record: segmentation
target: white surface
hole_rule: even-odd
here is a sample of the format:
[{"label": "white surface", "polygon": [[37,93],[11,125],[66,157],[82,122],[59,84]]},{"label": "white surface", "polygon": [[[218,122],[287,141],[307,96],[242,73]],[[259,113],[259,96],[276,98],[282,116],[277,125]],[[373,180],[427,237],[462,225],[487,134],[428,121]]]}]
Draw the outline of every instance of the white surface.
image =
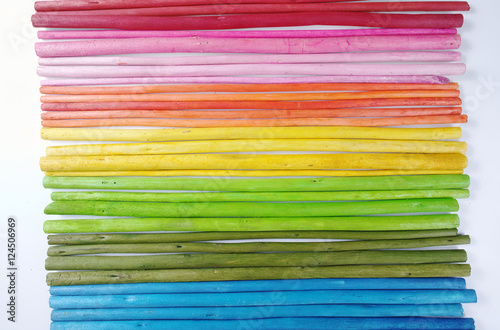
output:
[{"label": "white surface", "polygon": [[[39,78],[35,75],[36,57],[32,47],[37,37],[28,20],[33,11],[33,1],[22,0],[14,2],[3,1],[0,5],[0,66],[0,101],[2,105],[0,127],[0,299],[0,329],[49,329],[50,319],[50,310],[48,306],[48,289],[45,283],[44,261],[47,247],[46,236],[42,231],[43,209],[50,201],[49,191],[44,191],[41,182],[43,176],[38,167],[38,159],[44,152],[45,143],[39,137],[40,120],[39,95]],[[461,232],[472,236],[473,244],[467,248],[474,275],[468,279],[468,287],[477,290],[480,303],[466,306],[466,316],[475,318],[478,330],[498,330],[498,314],[500,303],[500,287],[497,280],[500,269],[497,263],[499,250],[500,212],[498,205],[500,198],[500,178],[498,174],[500,133],[500,67],[498,60],[500,49],[498,34],[500,27],[498,16],[500,4],[493,1],[479,0],[472,2],[473,10],[466,14],[466,24],[460,31],[463,37],[462,56],[469,67],[467,75],[456,80],[460,82],[466,111],[470,116],[470,123],[464,126],[464,141],[468,142],[470,165],[466,172],[472,176],[471,198],[461,203],[462,207],[460,214],[462,221]],[[7,218],[14,215],[18,223],[18,272],[17,323],[7,322],[6,240]],[[487,80],[498,82],[493,86],[484,86]]]}]

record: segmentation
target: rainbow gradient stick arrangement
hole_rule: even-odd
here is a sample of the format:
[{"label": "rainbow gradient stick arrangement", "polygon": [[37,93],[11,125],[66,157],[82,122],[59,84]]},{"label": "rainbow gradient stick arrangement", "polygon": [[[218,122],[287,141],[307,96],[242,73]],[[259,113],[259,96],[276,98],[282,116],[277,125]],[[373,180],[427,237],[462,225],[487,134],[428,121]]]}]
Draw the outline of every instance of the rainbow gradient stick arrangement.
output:
[{"label": "rainbow gradient stick arrangement", "polygon": [[467,68],[461,61],[459,30],[470,5],[463,1],[424,1],[386,2],[311,0],[180,0],[36,1],[33,25],[41,28],[35,50],[39,58],[38,74],[46,78],[41,83],[42,139],[62,142],[48,147],[39,167],[45,172],[44,187],[53,191],[45,212],[49,217],[43,227],[48,236],[47,281],[51,291],[52,329],[134,329],[140,326],[155,329],[474,329],[474,320],[464,317],[462,304],[476,302],[475,291],[466,289],[464,278],[472,273],[465,250],[455,247],[470,244],[470,236],[459,234],[460,219],[457,199],[469,198],[467,146],[457,125],[469,121],[462,109],[459,86],[448,77],[462,75]]}]

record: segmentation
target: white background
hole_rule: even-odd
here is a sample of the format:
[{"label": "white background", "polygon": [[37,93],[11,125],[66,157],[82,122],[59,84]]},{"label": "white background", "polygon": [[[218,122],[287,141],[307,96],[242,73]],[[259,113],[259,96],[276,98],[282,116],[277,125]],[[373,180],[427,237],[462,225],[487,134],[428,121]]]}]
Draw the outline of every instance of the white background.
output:
[{"label": "white background", "polygon": [[[29,20],[33,10],[33,1],[20,0],[16,1],[2,1],[0,7],[0,238],[0,329],[50,329],[50,310],[48,306],[48,288],[45,283],[44,261],[47,247],[46,236],[42,230],[42,223],[46,218],[43,214],[43,208],[50,202],[49,193],[42,188],[42,175],[38,167],[38,158],[43,154],[46,143],[39,138],[40,121],[39,80],[35,73],[37,65],[33,45],[37,38]],[[500,223],[500,177],[498,170],[500,163],[500,68],[499,59],[500,5],[497,1],[478,0],[472,2],[472,11],[466,14],[466,23],[459,33],[463,36],[462,57],[469,67],[466,76],[454,79],[460,83],[465,110],[470,117],[470,123],[464,126],[463,140],[469,143],[469,166],[466,172],[472,176],[471,199],[461,202],[461,233],[472,235],[473,243],[467,248],[474,275],[468,279],[468,287],[477,290],[480,303],[466,306],[466,316],[475,318],[478,329],[495,330],[499,328],[500,288],[498,284]],[[18,224],[18,272],[17,323],[7,322],[6,239],[7,220],[9,216],[16,217]],[[490,80],[497,84],[486,83]]]}]

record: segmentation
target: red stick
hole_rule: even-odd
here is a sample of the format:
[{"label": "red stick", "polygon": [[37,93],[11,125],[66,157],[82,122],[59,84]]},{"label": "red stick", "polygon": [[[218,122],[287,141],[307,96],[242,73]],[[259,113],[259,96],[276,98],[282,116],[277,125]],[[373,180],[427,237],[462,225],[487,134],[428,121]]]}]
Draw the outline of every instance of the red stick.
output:
[{"label": "red stick", "polygon": [[[177,6],[210,5],[233,4],[262,4],[269,3],[265,0],[135,0],[131,1],[123,0],[103,0],[99,1],[87,0],[73,0],[69,1],[35,1],[35,11],[60,11],[83,10],[115,9],[120,8],[143,8],[154,7]],[[272,0],[272,3],[279,3],[283,4],[292,3],[310,3],[333,2],[343,1],[341,2],[359,1],[361,0]]]},{"label": "red stick", "polygon": [[42,121],[42,127],[99,127],[122,126],[140,126],[163,127],[252,127],[281,127],[304,126],[361,126],[367,127],[390,126],[422,125],[433,124],[467,123],[467,116],[463,115],[452,115],[450,116],[430,116],[408,117],[370,118],[310,118],[288,119],[252,119],[248,120],[244,119],[240,120],[236,119],[207,120],[185,119],[88,119],[64,120],[46,120]]},{"label": "red stick", "polygon": [[403,12],[418,11],[423,12],[444,11],[467,11],[471,9],[466,1],[449,1],[441,2],[435,1],[431,2],[425,1],[420,2],[405,2],[339,3],[275,4],[238,4],[216,5],[188,6],[122,9],[67,11],[59,11],[47,12],[53,15],[121,15],[144,16],[178,16],[201,15],[220,15],[243,14],[272,13],[321,11],[340,12]]},{"label": "red stick", "polygon": [[176,110],[172,111],[158,110],[125,110],[77,111],[66,111],[48,112],[42,113],[41,118],[45,120],[84,119],[97,119],[101,118],[105,119],[116,118],[171,118],[194,119],[260,119],[283,118],[331,118],[354,117],[401,117],[424,116],[449,115],[461,115],[462,107],[438,107],[435,108],[362,108],[331,110],[261,110],[219,111],[188,111]]},{"label": "red stick", "polygon": [[463,24],[464,19],[462,14],[393,14],[346,12],[337,12],[333,14],[329,12],[303,12],[297,13],[249,14],[222,16],[178,17],[144,16],[121,16],[105,15],[99,16],[83,15],[79,16],[73,15],[53,15],[38,13],[32,16],[33,27],[60,28],[95,28],[133,30],[208,30],[271,27],[301,26],[310,25],[328,25],[397,28],[460,28]]},{"label": "red stick", "polygon": [[409,106],[457,106],[462,104],[461,98],[416,98],[414,99],[376,99],[354,100],[320,101],[295,102],[263,101],[248,102],[244,101],[214,102],[120,102],[72,103],[45,103],[40,107],[44,111],[69,111],[102,110],[175,110],[198,109],[269,109],[292,110],[331,109],[368,107]]}]

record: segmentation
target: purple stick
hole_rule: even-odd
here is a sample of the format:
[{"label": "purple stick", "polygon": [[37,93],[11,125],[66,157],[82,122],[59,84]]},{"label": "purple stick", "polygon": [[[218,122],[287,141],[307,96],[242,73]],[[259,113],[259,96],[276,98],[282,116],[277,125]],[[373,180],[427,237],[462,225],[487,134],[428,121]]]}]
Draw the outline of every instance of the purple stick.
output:
[{"label": "purple stick", "polygon": [[451,82],[448,78],[440,76],[317,76],[313,77],[167,77],[145,78],[112,78],[90,79],[46,79],[41,81],[41,86],[93,86],[97,85],[156,84],[191,84],[195,83],[206,84],[267,84],[272,83],[277,84],[300,83],[406,83],[429,84],[445,84]]},{"label": "purple stick", "polygon": [[459,48],[461,40],[459,35],[415,35],[413,36],[364,36],[321,38],[285,38],[281,39],[271,38],[145,38],[123,39],[106,39],[58,42],[44,42],[35,44],[35,49],[39,57],[55,57],[105,55],[149,53],[256,53],[281,54],[308,54],[369,51],[395,51],[418,50],[443,50]]},{"label": "purple stick", "polygon": [[113,38],[140,38],[163,37],[194,37],[217,38],[310,38],[333,37],[358,36],[408,35],[436,35],[457,34],[457,29],[348,29],[344,30],[269,30],[247,31],[131,31],[109,30],[76,30],[54,31],[38,31],[38,38],[51,40],[62,39],[90,39]]},{"label": "purple stick", "polygon": [[411,65],[405,64],[305,64],[301,65],[291,64],[259,64],[250,66],[243,64],[184,66],[40,66],[37,71],[40,76],[49,77],[114,78],[145,77],[162,77],[166,76],[183,77],[216,76],[256,75],[357,75],[457,75],[465,73],[466,68],[464,63],[441,63],[439,64],[415,64]]}]

